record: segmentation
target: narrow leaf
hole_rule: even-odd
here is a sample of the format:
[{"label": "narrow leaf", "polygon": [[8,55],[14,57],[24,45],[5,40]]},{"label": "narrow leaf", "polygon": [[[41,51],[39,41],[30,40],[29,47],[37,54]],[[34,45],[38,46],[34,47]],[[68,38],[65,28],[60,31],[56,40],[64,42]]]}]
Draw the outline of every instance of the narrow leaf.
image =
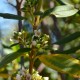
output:
[{"label": "narrow leaf", "polygon": [[16,43],[11,45],[8,47],[13,47],[19,44],[20,43]]},{"label": "narrow leaf", "polygon": [[61,51],[55,51],[60,54],[60,53],[63,54],[73,54],[78,50],[80,49],[80,45],[76,47],[74,47],[72,48],[67,50]]},{"label": "narrow leaf", "polygon": [[62,39],[57,42],[53,43],[56,44],[65,44],[76,39],[80,37],[80,32],[78,32],[80,31],[76,32]]},{"label": "narrow leaf", "polygon": [[51,8],[47,10],[42,14],[44,15],[41,15],[41,18],[43,18],[50,15],[51,13],[52,11],[53,13],[54,8]]},{"label": "narrow leaf", "polygon": [[[74,54],[80,49],[80,45],[77,46],[66,50],[60,51],[61,50],[57,50],[53,51],[55,50],[51,47],[53,46],[48,46],[44,49],[47,50],[51,50],[51,53],[54,54],[54,53],[57,54],[55,53],[60,54]],[[42,54],[43,54],[43,53],[42,52]]]},{"label": "narrow leaf", "polygon": [[0,16],[4,18],[9,19],[22,20],[27,18],[20,16],[8,13],[0,13]]},{"label": "narrow leaf", "polygon": [[59,72],[66,73],[76,78],[80,78],[80,61],[68,55],[64,54],[52,54],[48,55],[42,55],[38,57],[41,62],[42,62],[47,66],[58,71]]},{"label": "narrow leaf", "polygon": [[78,11],[78,9],[75,9],[74,6],[70,5],[61,5],[63,6],[59,6],[55,7],[54,11],[50,14],[52,14],[56,16],[57,17],[68,17],[73,15],[77,13]]},{"label": "narrow leaf", "polygon": [[39,16],[43,15],[43,12],[39,11],[37,12],[35,12],[34,15],[39,15]]},{"label": "narrow leaf", "polygon": [[2,44],[4,48],[9,48],[10,50],[10,48],[15,46],[19,44],[20,43],[16,43],[14,44],[13,44],[9,46],[8,46],[4,44]]},{"label": "narrow leaf", "polygon": [[4,57],[3,58],[0,62],[0,68],[4,67],[4,66],[12,61],[23,54],[30,51],[30,48],[22,48],[24,49],[20,49],[16,52],[9,54]]},{"label": "narrow leaf", "polygon": [[64,2],[63,2],[60,0],[56,0],[59,4],[64,5],[65,5]]},{"label": "narrow leaf", "polygon": [[72,0],[61,0],[64,4],[70,5],[74,5],[73,4]]}]

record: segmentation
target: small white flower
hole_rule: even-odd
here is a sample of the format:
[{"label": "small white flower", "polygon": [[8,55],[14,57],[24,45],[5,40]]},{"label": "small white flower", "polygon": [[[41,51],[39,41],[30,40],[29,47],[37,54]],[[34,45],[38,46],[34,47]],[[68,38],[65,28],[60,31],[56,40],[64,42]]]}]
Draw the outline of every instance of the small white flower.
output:
[{"label": "small white flower", "polygon": [[49,77],[43,77],[44,80],[49,80]]},{"label": "small white flower", "polygon": [[16,80],[21,80],[21,77],[18,73],[16,76]]},{"label": "small white flower", "polygon": [[11,37],[10,39],[11,43],[13,40]]},{"label": "small white flower", "polygon": [[34,30],[35,35],[37,32],[37,30]]},{"label": "small white flower", "polygon": [[41,35],[41,30],[40,29],[38,30],[34,30],[34,35],[38,37]]},{"label": "small white flower", "polygon": [[32,41],[32,45],[35,46],[36,46],[37,42],[36,44],[36,41]]},{"label": "small white flower", "polygon": [[25,73],[25,69],[22,65],[22,69],[20,71],[21,75],[23,76],[27,75]]},{"label": "small white flower", "polygon": [[26,75],[25,72],[22,71],[21,73],[23,77],[24,76]]},{"label": "small white flower", "polygon": [[22,71],[25,71],[25,69],[23,65],[22,67]]},{"label": "small white flower", "polygon": [[39,28],[38,33],[38,35],[41,35],[41,30]]},{"label": "small white flower", "polygon": [[26,76],[26,80],[31,80],[31,75],[28,73]]},{"label": "small white flower", "polygon": [[58,50],[59,49],[59,45],[55,44],[53,46],[53,50]]},{"label": "small white flower", "polygon": [[17,34],[22,35],[22,33],[20,32]]}]

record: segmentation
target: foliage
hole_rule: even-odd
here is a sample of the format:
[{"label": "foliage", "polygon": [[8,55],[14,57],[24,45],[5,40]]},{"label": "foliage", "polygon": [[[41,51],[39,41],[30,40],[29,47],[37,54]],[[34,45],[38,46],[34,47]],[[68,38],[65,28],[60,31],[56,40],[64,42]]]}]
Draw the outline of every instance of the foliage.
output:
[{"label": "foliage", "polygon": [[[52,44],[51,42],[51,38],[50,34],[43,34],[45,33],[41,32],[41,29],[38,29],[39,26],[46,17],[49,16],[53,15],[58,18],[71,18],[71,16],[78,18],[77,15],[80,17],[80,13],[79,15],[80,9],[80,5],[79,7],[80,2],[75,0],[53,0],[59,5],[53,6],[53,7],[46,10],[44,9],[43,0],[26,0],[26,2],[24,4],[23,8],[21,8],[21,4],[23,0],[20,2],[17,0],[17,5],[18,5],[20,9],[20,12],[18,14],[21,12],[24,12],[24,16],[20,15],[16,15],[4,13],[0,13],[0,16],[4,18],[10,19],[14,19],[19,20],[19,21],[22,25],[22,20],[26,21],[27,20],[32,26],[33,32],[30,33],[23,28],[25,27],[19,25],[19,32],[15,32],[13,37],[12,38],[14,44],[10,45],[12,46],[7,46],[7,48],[17,47],[16,46],[16,45],[20,45],[19,50],[16,51],[3,57],[1,61],[0,62],[0,68],[2,68],[6,66],[6,65],[19,57],[25,57],[25,56],[29,58],[29,74],[32,75],[33,75],[33,72],[34,64],[36,61],[38,59],[47,66],[55,70],[56,70],[61,73],[65,73],[70,75],[71,76],[76,78],[80,78],[80,63],[79,56],[76,56],[79,58],[73,57],[73,54],[77,55],[76,54],[76,52],[80,49],[80,45],[77,45],[77,46],[73,48],[69,48],[68,50],[61,50],[64,49],[60,46],[67,46],[64,44],[67,44],[79,38],[80,38],[80,31],[76,31],[75,33],[71,34],[70,35],[60,39]],[[55,47],[57,48],[55,49],[54,45],[59,45]],[[15,9],[18,11],[18,8]],[[27,54],[28,56],[24,55]],[[78,7],[76,6],[77,4],[78,6]],[[41,27],[43,27],[42,24]],[[5,44],[4,47],[6,47]],[[34,75],[37,76],[37,75],[38,74]],[[14,43],[17,42],[19,43]],[[28,25],[27,27],[29,27]],[[55,30],[54,32],[56,32]],[[21,80],[23,80],[22,78]],[[41,78],[40,80],[42,80]],[[80,52],[79,53],[80,55]]]}]

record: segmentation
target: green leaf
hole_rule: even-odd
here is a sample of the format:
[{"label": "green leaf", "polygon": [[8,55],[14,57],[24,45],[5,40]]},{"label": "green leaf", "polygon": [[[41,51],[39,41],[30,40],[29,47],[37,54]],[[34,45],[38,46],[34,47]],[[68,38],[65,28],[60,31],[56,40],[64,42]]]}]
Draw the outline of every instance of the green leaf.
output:
[{"label": "green leaf", "polygon": [[54,43],[55,44],[60,44],[58,45],[65,44],[76,39],[80,37],[80,31],[79,31],[77,32],[76,32],[60,40],[59,41]]},{"label": "green leaf", "polygon": [[20,43],[17,43],[13,44],[9,46],[8,46],[4,44],[1,45],[5,48],[9,48],[10,50],[12,46],[13,47],[19,44]]},{"label": "green leaf", "polygon": [[23,54],[30,51],[32,49],[28,48],[22,48],[24,49],[20,49],[16,52],[9,54],[4,57],[3,58],[0,62],[0,68],[4,67],[4,66],[12,61]]},{"label": "green leaf", "polygon": [[59,4],[64,5],[66,5],[60,0],[56,0]]},{"label": "green leaf", "polygon": [[20,16],[8,13],[0,13],[0,16],[4,18],[9,19],[22,20],[27,18]]},{"label": "green leaf", "polygon": [[35,12],[34,15],[39,15],[39,16],[43,15],[43,12],[39,11],[37,12]]},{"label": "green leaf", "polygon": [[13,47],[19,44],[20,43],[16,43],[11,45],[8,47]]},{"label": "green leaf", "polygon": [[78,50],[80,49],[80,45],[76,47],[74,47],[72,48],[67,50],[61,51],[55,51],[60,54],[60,53],[63,54],[73,54]]},{"label": "green leaf", "polygon": [[70,5],[61,5],[63,6],[59,6],[55,7],[54,11],[50,14],[52,14],[56,16],[57,17],[68,17],[73,15],[77,13],[78,11],[78,9],[75,9],[74,6]]},{"label": "green leaf", "polygon": [[44,55],[38,56],[39,60],[45,64],[47,66],[58,71],[58,72],[65,73],[66,73],[76,78],[80,78],[80,61],[68,55],[64,54],[51,54],[49,55]]},{"label": "green leaf", "polygon": [[41,15],[41,18],[43,18],[50,15],[51,13],[52,11],[53,13],[54,8],[51,8],[47,10],[42,14],[44,15]]},{"label": "green leaf", "polygon": [[72,0],[61,0],[64,4],[70,5],[74,5],[73,4]]}]

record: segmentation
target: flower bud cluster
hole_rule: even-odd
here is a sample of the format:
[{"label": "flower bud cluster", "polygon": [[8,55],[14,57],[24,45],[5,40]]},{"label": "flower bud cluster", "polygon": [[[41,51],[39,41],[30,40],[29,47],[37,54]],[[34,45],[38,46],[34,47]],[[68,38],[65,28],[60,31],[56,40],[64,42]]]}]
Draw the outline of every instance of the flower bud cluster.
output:
[{"label": "flower bud cluster", "polygon": [[17,74],[16,76],[16,80],[21,80],[21,75]]},{"label": "flower bud cluster", "polygon": [[[15,32],[13,38],[13,39],[17,41],[17,43],[21,44],[22,45],[25,47],[33,48],[31,47],[33,46],[38,48],[42,47],[47,44],[49,40],[49,36],[45,34],[41,34],[41,30],[39,28],[38,30],[34,30],[34,33],[27,33],[27,32],[23,30],[20,32]],[[12,39],[11,40],[12,42]]]},{"label": "flower bud cluster", "polygon": [[23,67],[20,72],[21,73],[16,75],[16,80],[47,80],[49,79],[41,76],[40,76],[38,72],[33,69],[32,75],[29,74],[29,70],[27,70]]},{"label": "flower bud cluster", "polygon": [[41,31],[39,30],[34,30],[34,35],[32,36],[32,40],[31,47],[34,46],[36,46],[39,38],[40,38],[41,34]]},{"label": "flower bud cluster", "polygon": [[[24,46],[27,44],[27,39],[26,41],[27,37],[27,32],[23,30],[20,32],[14,32],[14,36],[13,37],[14,41],[16,41],[20,44]],[[11,40],[12,40],[12,39],[11,38]]]}]

